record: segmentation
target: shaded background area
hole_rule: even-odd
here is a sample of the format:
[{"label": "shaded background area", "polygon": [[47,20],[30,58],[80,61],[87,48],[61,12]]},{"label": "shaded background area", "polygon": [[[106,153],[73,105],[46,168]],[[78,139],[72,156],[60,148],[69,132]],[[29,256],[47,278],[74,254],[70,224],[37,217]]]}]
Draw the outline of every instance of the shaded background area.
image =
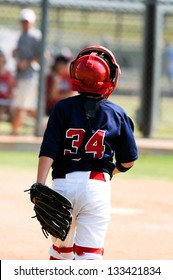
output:
[{"label": "shaded background area", "polygon": [[[75,1],[69,0],[68,1],[58,0],[26,1],[0,0],[0,47],[7,55],[10,69],[14,70],[14,62],[11,56],[11,51],[14,47],[19,33],[18,16],[21,8],[28,7],[33,8],[37,15],[37,27],[44,28],[44,42],[42,47],[53,54],[63,52],[71,51],[75,57],[79,50],[87,45],[100,44],[112,50],[122,70],[119,85],[114,98],[114,93],[112,96],[113,100],[123,106],[136,122],[136,135],[140,137],[169,138],[173,139],[173,77],[169,70],[170,63],[173,63],[170,53],[173,49],[173,0],[168,0],[162,1],[142,0],[138,1],[98,0],[84,2],[80,0]],[[37,120],[37,127],[43,115],[42,100],[45,94],[42,86],[38,103],[38,111],[41,115]],[[26,124],[32,130],[26,130],[26,133],[35,132],[35,123],[31,123],[31,120],[26,120]],[[2,134],[8,130],[7,124],[0,124],[0,133]],[[45,73],[49,67],[50,61],[45,60],[43,65]]]}]

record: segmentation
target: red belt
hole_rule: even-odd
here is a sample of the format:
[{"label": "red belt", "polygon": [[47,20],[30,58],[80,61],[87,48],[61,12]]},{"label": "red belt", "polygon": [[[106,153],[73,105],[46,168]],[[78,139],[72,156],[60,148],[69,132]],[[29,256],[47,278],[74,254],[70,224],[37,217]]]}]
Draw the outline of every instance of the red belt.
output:
[{"label": "red belt", "polygon": [[91,170],[89,179],[93,179],[102,181],[106,181],[105,176],[103,172],[98,172],[92,171]]},{"label": "red belt", "polygon": [[[103,172],[99,172],[91,171],[90,174],[89,179],[91,179],[103,181],[105,182],[106,181],[105,176]],[[53,179],[65,179],[66,177],[66,175],[61,175],[63,176],[59,176]]]}]

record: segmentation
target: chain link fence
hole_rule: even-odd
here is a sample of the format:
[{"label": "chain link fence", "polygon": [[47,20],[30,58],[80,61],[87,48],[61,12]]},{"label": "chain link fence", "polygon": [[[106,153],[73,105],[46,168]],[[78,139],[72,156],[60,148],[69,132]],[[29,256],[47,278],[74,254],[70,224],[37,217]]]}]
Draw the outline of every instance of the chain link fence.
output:
[{"label": "chain link fence", "polygon": [[[48,23],[46,37],[46,49],[55,55],[63,50],[70,50],[74,56],[83,48],[89,45],[100,44],[110,49],[115,55],[116,59],[120,65],[122,72],[118,88],[111,96],[112,100],[125,108],[125,109],[132,117],[136,124],[136,136],[143,137],[140,125],[140,121],[141,103],[143,87],[142,81],[144,57],[144,50],[145,40],[144,31],[146,20],[146,3],[153,2],[159,6],[159,12],[161,15],[161,42],[156,39],[156,46],[160,49],[161,73],[159,80],[158,101],[151,109],[157,111],[157,120],[155,128],[152,130],[151,137],[160,138],[173,138],[173,39],[173,1],[157,1],[152,0],[140,1],[126,1],[96,0],[84,1],[78,0],[74,1],[66,0],[53,0],[48,2]],[[9,69],[14,70],[14,61],[11,54],[15,46],[20,30],[19,22],[18,18],[21,8],[27,7],[31,8],[36,12],[37,18],[37,27],[41,28],[42,8],[42,1],[4,1],[0,0],[0,49],[4,51],[6,55]],[[46,72],[50,62],[46,61]]]}]

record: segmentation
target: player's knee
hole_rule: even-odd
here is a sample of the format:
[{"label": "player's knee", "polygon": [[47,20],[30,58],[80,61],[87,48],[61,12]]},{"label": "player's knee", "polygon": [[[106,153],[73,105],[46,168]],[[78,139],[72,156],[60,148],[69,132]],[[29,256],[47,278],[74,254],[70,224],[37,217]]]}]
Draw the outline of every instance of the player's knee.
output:
[{"label": "player's knee", "polygon": [[104,249],[102,248],[93,248],[85,247],[74,245],[75,259],[76,260],[101,260],[103,257]]}]

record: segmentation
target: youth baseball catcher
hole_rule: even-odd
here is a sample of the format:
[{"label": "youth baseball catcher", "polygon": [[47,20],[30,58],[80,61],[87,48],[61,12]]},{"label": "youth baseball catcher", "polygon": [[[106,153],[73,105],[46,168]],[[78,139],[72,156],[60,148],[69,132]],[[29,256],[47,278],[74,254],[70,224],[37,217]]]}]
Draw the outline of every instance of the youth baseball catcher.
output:
[{"label": "youth baseball catcher", "polygon": [[[117,86],[120,73],[120,68],[112,52],[101,46],[97,45],[95,46],[90,46],[80,51],[75,60],[71,62],[70,69],[70,74],[73,90],[78,92],[79,95],[59,101],[54,107],[49,118],[47,126],[40,149],[36,183],[31,189],[31,199],[35,204],[36,215],[38,214],[44,232],[49,232],[52,237],[52,245],[49,251],[51,260],[70,260],[74,259],[79,260],[98,260],[102,259],[104,251],[104,243],[108,225],[110,218],[110,181],[113,175],[119,172],[126,172],[131,168],[138,157],[137,146],[134,138],[133,123],[131,119],[126,113],[124,109],[108,100],[109,97]],[[45,184],[50,169],[52,169],[52,185],[51,189],[67,199],[64,203],[67,205],[67,213],[60,219],[59,208],[64,209],[63,203],[58,202],[55,198],[51,212],[52,217],[48,216],[46,211],[39,195],[43,186],[39,191],[38,186]],[[51,193],[46,193],[48,201]],[[62,233],[57,235],[57,228]],[[42,211],[40,215],[40,208],[42,205]],[[50,219],[50,227],[47,226]],[[49,202],[51,207],[51,198]]]}]

